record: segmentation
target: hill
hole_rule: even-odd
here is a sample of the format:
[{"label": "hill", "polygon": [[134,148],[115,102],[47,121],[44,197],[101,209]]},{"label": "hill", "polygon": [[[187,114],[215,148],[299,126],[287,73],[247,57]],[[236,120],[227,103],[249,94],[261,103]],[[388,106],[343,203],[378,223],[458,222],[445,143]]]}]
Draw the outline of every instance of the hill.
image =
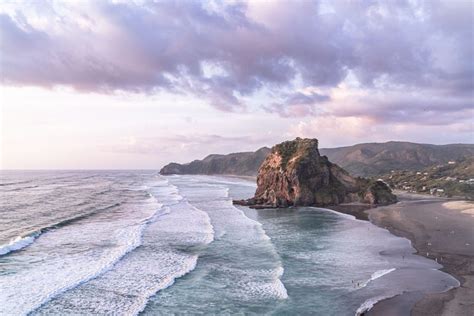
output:
[{"label": "hill", "polygon": [[426,167],[438,164],[445,164],[451,161],[460,160],[474,156],[474,144],[459,144],[437,145],[390,141],[385,143],[364,143],[346,147],[332,148],[325,148],[320,150],[321,154],[326,156],[333,162],[341,166],[355,176],[377,176],[389,173],[393,170],[409,170],[413,171],[422,169]]},{"label": "hill", "polygon": [[458,161],[452,161],[447,163],[429,167],[418,171],[394,171],[383,177],[384,181],[394,188],[412,192],[429,194],[447,197],[457,197],[474,200],[474,158],[472,157]]},{"label": "hill", "polygon": [[234,153],[223,155],[212,154],[206,157],[202,160],[195,160],[189,163],[185,164],[171,163],[165,166],[160,170],[160,174],[166,175],[171,174],[226,174],[252,176],[256,175],[259,167],[270,152],[270,148],[263,147],[255,152],[246,152]]}]

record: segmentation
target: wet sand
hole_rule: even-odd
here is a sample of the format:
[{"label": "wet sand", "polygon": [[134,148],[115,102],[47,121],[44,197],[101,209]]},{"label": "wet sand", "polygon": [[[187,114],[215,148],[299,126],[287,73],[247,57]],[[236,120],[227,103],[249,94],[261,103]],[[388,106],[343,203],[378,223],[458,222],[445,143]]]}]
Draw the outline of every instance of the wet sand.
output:
[{"label": "wet sand", "polygon": [[395,235],[408,238],[419,254],[437,261],[444,266],[442,270],[450,274],[459,280],[461,286],[443,293],[424,295],[417,293],[407,293],[378,303],[370,310],[369,315],[407,315],[407,309],[411,310],[411,315],[451,315],[474,315],[474,215],[472,202],[454,201],[422,195],[400,193],[398,195],[400,202],[393,205],[362,211],[369,214],[369,219],[376,225],[386,228]]}]

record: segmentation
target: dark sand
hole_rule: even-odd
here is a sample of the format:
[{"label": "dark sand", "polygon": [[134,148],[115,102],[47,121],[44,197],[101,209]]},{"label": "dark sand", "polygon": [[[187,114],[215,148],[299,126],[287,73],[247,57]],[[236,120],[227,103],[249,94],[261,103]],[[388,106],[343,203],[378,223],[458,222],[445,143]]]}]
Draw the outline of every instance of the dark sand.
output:
[{"label": "dark sand", "polygon": [[[449,209],[442,205],[449,200],[427,196],[402,193],[398,195],[400,202],[393,205],[367,210],[353,210],[348,214],[361,213],[367,213],[371,221],[378,226],[386,228],[395,235],[409,239],[419,254],[437,261],[444,266],[442,270],[460,280],[461,286],[443,293],[424,295],[417,293],[409,293],[379,302],[370,310],[369,315],[407,315],[407,311],[411,310],[411,315],[436,315],[465,316],[474,315],[474,218],[472,214],[463,213],[460,209]],[[356,217],[363,219],[364,215],[360,214]],[[344,208],[335,210],[344,212]]]}]

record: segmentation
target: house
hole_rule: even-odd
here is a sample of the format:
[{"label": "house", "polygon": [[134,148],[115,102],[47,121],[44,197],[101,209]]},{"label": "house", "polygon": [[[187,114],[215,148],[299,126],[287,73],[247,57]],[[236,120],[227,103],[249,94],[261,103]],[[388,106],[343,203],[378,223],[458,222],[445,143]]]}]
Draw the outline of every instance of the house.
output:
[{"label": "house", "polygon": [[430,190],[430,194],[433,195],[436,193],[444,193],[444,189],[433,188],[431,189]]},{"label": "house", "polygon": [[455,164],[457,162],[453,161],[449,161],[448,164],[451,165]]}]

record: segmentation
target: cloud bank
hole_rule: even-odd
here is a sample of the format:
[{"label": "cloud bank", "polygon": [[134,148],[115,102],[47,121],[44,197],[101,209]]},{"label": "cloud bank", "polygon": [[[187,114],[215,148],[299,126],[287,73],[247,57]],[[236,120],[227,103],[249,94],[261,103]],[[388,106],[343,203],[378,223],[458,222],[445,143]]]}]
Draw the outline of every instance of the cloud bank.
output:
[{"label": "cloud bank", "polygon": [[32,2],[2,4],[0,8],[0,61],[1,81],[2,85],[53,87],[64,86],[87,92],[112,93],[119,91],[153,94],[162,91],[188,95],[206,100],[212,106],[223,111],[245,111],[249,104],[248,100],[254,98],[260,110],[286,117],[320,117],[359,118],[371,121],[437,125],[465,122],[473,117],[474,57],[473,5],[471,1],[255,1],[250,2],[240,1],[168,1],[153,1]]}]

